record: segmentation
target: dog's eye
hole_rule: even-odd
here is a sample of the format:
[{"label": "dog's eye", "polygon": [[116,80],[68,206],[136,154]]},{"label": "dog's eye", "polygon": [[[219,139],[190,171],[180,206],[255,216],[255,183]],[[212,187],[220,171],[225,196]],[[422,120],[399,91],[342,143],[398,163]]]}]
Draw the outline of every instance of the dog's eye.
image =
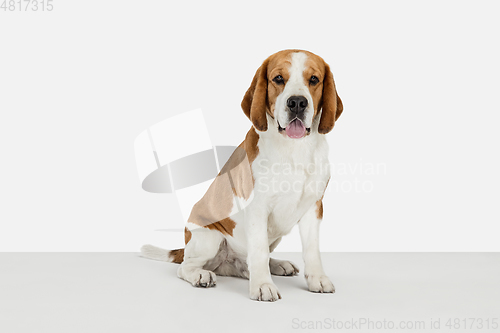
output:
[{"label": "dog's eye", "polygon": [[315,76],[311,76],[310,80],[309,81],[310,84],[312,85],[316,85],[319,81],[319,79]]},{"label": "dog's eye", "polygon": [[284,84],[284,78],[280,75],[277,76],[273,78],[273,82],[274,82],[279,85]]}]

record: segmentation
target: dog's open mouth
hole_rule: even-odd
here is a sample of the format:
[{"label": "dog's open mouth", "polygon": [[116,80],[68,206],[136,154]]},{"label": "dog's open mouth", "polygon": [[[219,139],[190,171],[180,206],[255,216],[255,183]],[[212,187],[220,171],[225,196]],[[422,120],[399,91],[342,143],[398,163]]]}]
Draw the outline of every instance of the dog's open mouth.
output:
[{"label": "dog's open mouth", "polygon": [[297,138],[301,138],[305,136],[306,132],[310,132],[310,128],[306,128],[303,123],[302,121],[297,118],[296,118],[285,127],[287,128],[283,128],[278,124],[279,130],[280,132],[285,131],[288,137],[296,139]]}]

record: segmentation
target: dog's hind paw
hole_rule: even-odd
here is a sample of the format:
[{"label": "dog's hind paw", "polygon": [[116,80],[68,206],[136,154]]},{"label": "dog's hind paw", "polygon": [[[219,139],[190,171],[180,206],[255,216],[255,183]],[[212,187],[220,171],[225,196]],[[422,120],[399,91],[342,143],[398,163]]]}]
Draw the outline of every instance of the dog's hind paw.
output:
[{"label": "dog's hind paw", "polygon": [[273,275],[286,276],[293,276],[298,274],[299,270],[295,264],[289,261],[285,260],[279,260],[271,258],[270,261],[270,271]]},{"label": "dog's hind paw", "polygon": [[207,288],[211,287],[215,287],[217,283],[216,278],[216,274],[211,271],[201,269],[197,269],[187,274],[184,274],[178,276],[190,283],[195,287]]}]

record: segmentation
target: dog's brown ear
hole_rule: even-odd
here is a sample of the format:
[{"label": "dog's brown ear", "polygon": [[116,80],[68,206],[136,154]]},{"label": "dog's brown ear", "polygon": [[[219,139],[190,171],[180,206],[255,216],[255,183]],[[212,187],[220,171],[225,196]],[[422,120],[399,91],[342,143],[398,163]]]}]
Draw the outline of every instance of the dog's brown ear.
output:
[{"label": "dog's brown ear", "polygon": [[323,83],[322,104],[322,111],[320,121],[318,128],[318,133],[325,134],[331,131],[334,126],[335,122],[339,117],[343,110],[343,105],[341,100],[337,93],[332,73],[328,64],[325,63],[325,75]]},{"label": "dog's brown ear", "polygon": [[241,106],[245,114],[251,121],[256,129],[260,131],[266,131],[268,126],[267,125],[266,108],[267,110],[267,86],[268,88],[267,69],[268,61],[266,60],[260,67],[255,74],[251,84],[242,101]]}]

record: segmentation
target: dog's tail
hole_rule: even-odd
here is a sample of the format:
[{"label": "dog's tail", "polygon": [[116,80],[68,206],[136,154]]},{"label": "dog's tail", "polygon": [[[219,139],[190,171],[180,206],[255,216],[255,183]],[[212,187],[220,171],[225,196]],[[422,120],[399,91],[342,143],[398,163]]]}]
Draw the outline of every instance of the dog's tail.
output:
[{"label": "dog's tail", "polygon": [[179,264],[183,262],[184,254],[184,249],[179,249],[169,250],[163,249],[149,244],[141,247],[141,256],[150,259],[168,262],[178,263]]}]

